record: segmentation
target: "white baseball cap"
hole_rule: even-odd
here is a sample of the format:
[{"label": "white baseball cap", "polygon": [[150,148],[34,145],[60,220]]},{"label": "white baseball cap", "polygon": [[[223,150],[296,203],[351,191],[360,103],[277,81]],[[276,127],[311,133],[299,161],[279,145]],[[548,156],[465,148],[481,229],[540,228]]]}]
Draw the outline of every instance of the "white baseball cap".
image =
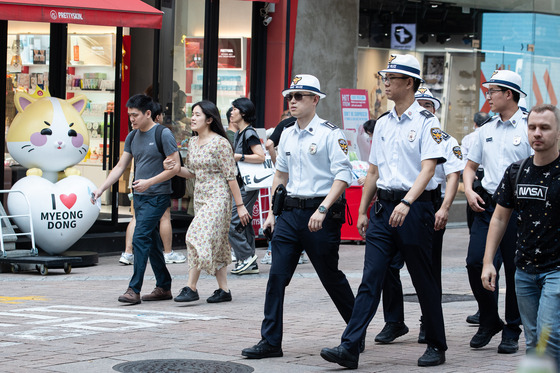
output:
[{"label": "white baseball cap", "polygon": [[377,73],[383,77],[386,73],[398,73],[406,75],[415,78],[420,79],[423,83],[423,80],[420,75],[421,71],[419,62],[414,56],[410,55],[396,55],[391,55],[386,69],[382,70]]},{"label": "white baseball cap", "polygon": [[434,97],[428,88],[424,87],[420,87],[416,93],[415,94],[415,99],[418,100],[427,100],[432,102],[436,111],[440,108],[441,104],[441,103],[438,99]]},{"label": "white baseball cap", "polygon": [[294,92],[299,92],[303,91],[313,93],[320,97],[321,99],[327,97],[320,89],[320,82],[315,76],[307,74],[299,74],[294,77],[289,88],[281,92],[284,97],[288,94]]},{"label": "white baseball cap", "polygon": [[512,71],[508,70],[495,70],[490,78],[491,79],[481,84],[484,88],[489,88],[489,85],[496,85],[508,88],[520,93],[520,97],[527,97],[526,93],[521,90],[522,79],[520,75]]}]

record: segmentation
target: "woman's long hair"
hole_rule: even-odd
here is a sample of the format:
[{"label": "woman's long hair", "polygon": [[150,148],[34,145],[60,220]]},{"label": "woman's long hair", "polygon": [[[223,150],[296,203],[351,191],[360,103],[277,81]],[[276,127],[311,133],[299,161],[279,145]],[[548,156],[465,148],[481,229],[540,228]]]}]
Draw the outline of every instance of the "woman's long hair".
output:
[{"label": "woman's long hair", "polygon": [[210,130],[227,139],[229,144],[229,140],[221,122],[221,119],[219,111],[215,104],[210,101],[206,100],[202,100],[192,105],[191,113],[194,108],[198,106],[202,111],[205,115],[207,119],[211,117],[212,121],[210,124]]}]

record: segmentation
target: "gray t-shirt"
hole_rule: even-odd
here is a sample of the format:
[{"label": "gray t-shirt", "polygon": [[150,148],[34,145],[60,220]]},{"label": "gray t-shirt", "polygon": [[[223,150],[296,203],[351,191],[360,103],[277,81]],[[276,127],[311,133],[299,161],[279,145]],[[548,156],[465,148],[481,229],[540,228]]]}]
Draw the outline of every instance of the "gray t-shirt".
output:
[{"label": "gray t-shirt", "polygon": [[[148,179],[159,174],[164,171],[163,166],[163,160],[165,159],[158,149],[155,137],[158,124],[145,132],[137,131],[132,142],[131,137],[131,131],[125,140],[124,151],[132,154],[135,162],[135,180],[140,179]],[[168,128],[164,128],[162,132],[161,140],[163,151],[167,156],[178,151],[174,136]],[[148,195],[171,194],[171,180],[166,181],[152,186],[142,193],[134,192],[136,194]]]}]

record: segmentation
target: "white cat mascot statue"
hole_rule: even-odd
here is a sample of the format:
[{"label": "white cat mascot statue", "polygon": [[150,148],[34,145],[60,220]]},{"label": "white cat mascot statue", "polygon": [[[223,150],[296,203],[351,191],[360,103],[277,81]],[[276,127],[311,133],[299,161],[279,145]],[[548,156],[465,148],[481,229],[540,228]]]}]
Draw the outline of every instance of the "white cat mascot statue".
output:
[{"label": "white cat mascot statue", "polygon": [[[50,97],[41,90],[35,97],[19,91],[15,96],[15,106],[19,110],[7,133],[7,145],[11,156],[23,166],[28,168],[27,177],[21,179],[13,185],[12,190],[21,191],[29,202],[29,207],[21,193],[9,193],[7,204],[11,215],[28,214],[30,207],[36,244],[49,254],[58,254],[64,252],[86,233],[96,220],[100,210],[100,202],[93,202],[90,197],[96,187],[89,179],[79,176],[79,171],[72,166],[84,159],[89,147],[89,138],[87,129],[81,115],[87,103],[87,98],[83,95],[67,100]],[[23,232],[31,232],[30,220],[25,217],[18,217],[13,220]]]}]

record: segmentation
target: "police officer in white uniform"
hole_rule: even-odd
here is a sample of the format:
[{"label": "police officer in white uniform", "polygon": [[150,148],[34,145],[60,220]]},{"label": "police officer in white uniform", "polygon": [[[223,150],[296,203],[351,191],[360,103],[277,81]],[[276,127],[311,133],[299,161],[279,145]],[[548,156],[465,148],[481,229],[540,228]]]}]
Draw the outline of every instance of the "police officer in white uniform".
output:
[{"label": "police officer in white uniform", "polygon": [[[468,154],[468,159],[463,175],[466,197],[469,205],[475,213],[466,260],[470,285],[479,307],[480,315],[479,329],[469,342],[472,348],[481,348],[488,344],[495,334],[502,332],[502,340],[498,348],[498,353],[515,353],[518,349],[518,340],[520,332],[520,317],[517,304],[514,279],[515,271],[514,259],[516,240],[516,219],[512,217],[499,248],[504,266],[506,278],[506,293],[505,326],[498,313],[497,299],[493,293],[483,288],[481,281],[482,264],[489,224],[496,205],[492,197],[507,167],[512,163],[531,155],[532,151],[528,140],[527,129],[527,114],[518,107],[519,98],[527,96],[521,89],[521,78],[517,73],[507,70],[496,70],[489,81],[482,83],[488,90],[486,96],[493,112],[498,113],[478,131],[478,139]],[[476,172],[480,164],[484,164],[484,176],[480,187],[473,187]],[[495,266],[499,271],[499,265],[495,261]]]},{"label": "police officer in white uniform", "polygon": [[[432,249],[432,265],[441,296],[441,264],[443,237],[448,219],[450,207],[455,198],[459,184],[460,172],[464,169],[465,163],[457,140],[445,132],[441,132],[447,161],[436,166],[434,178],[441,189],[441,197],[433,203],[436,211]],[[408,328],[404,322],[404,314],[403,291],[399,273],[403,265],[402,256],[398,253],[387,272],[383,288],[383,311],[386,324],[381,332],[375,337],[375,341],[381,343],[389,343],[408,332]],[[420,105],[434,115],[441,105],[440,101],[432,95],[428,88],[420,87],[414,96]],[[425,336],[425,329],[421,318],[418,343],[426,343]]]},{"label": "police officer in white uniform", "polygon": [[297,118],[295,125],[284,130],[279,143],[275,174],[272,189],[276,190],[279,184],[286,185],[287,195],[284,205],[284,210],[275,221],[271,210],[262,228],[271,228],[273,232],[271,244],[273,260],[267,286],[260,342],[254,346],[243,350],[241,355],[254,359],[283,356],[282,348],[283,310],[285,289],[290,282],[301,254],[305,250],[322,283],[344,320],[349,322],[354,304],[353,292],[343,272],[338,269],[338,254],[345,204],[340,197],[352,181],[352,166],[347,156],[348,145],[343,133],[337,126],[318,117],[316,113],[316,106],[325,95],[321,90],[319,80],[312,75],[300,74],[294,78],[289,88],[282,93],[288,103],[291,114]]},{"label": "police officer in white uniform", "polygon": [[[437,162],[445,162],[442,133],[439,122],[435,116],[417,103],[414,96],[421,82],[419,62],[412,55],[392,55],[386,69],[379,72],[383,80],[387,97],[395,102],[395,108],[378,118],[373,136],[369,161],[370,165],[361,199],[357,228],[366,239],[365,259],[362,282],[359,288],[352,317],[342,336],[340,345],[334,348],[324,348],[320,355],[326,360],[350,368],[357,368],[358,364],[360,340],[365,336],[366,330],[378,307],[385,275],[392,258],[398,253],[402,255],[417,293],[424,318],[428,347],[418,362],[418,366],[434,366],[445,362],[446,341],[439,289],[431,266],[431,248],[435,222],[433,201],[439,197],[437,183],[433,178]],[[372,209],[368,220],[367,209],[376,193],[378,198]]]}]

